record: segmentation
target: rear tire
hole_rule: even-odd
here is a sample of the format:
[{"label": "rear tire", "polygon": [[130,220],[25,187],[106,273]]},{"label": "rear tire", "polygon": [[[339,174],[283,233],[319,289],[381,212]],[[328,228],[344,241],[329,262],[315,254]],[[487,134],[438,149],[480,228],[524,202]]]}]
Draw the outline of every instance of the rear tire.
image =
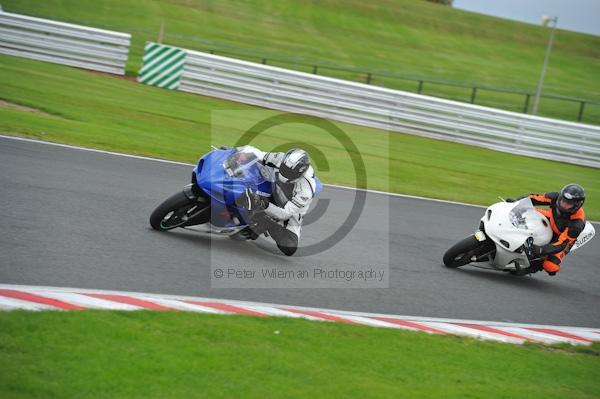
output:
[{"label": "rear tire", "polygon": [[[206,219],[204,222],[208,221],[210,217],[210,202],[205,203],[189,199],[184,192],[178,192],[167,199],[156,208],[152,213],[149,220],[153,229],[160,231],[167,231],[178,227],[182,227],[191,224],[200,224],[200,219]],[[190,215],[196,215],[191,218]]]},{"label": "rear tire", "polygon": [[489,239],[481,242],[476,239],[475,236],[471,235],[457,243],[449,249],[446,252],[443,257],[444,266],[451,268],[457,268],[466,265],[471,262],[472,256],[482,255],[485,251],[485,247],[489,245]]}]

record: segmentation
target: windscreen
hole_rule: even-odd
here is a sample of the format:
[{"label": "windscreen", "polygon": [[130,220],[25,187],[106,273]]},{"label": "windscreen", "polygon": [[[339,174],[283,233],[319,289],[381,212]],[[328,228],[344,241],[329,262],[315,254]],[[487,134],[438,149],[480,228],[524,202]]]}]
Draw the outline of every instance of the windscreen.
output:
[{"label": "windscreen", "polygon": [[254,164],[255,165],[258,161],[257,156],[253,153],[248,151],[241,150],[233,153],[223,162],[223,167],[227,173],[231,177],[240,178],[244,178],[248,177],[249,172]]},{"label": "windscreen", "polygon": [[[202,162],[198,167],[197,181],[202,190],[216,200],[228,204],[232,204],[237,196],[243,192],[246,188],[250,188],[254,190],[261,190],[261,184],[266,182],[263,171],[263,167],[258,158],[252,152],[246,151],[243,149],[217,150],[213,151],[207,154],[202,158]],[[270,192],[270,189],[262,187],[262,191]]]},{"label": "windscreen", "polygon": [[535,212],[535,209],[529,197],[523,199],[518,201],[514,207],[509,213],[509,219],[514,227],[521,229],[528,229],[527,224],[527,214],[530,212]]}]

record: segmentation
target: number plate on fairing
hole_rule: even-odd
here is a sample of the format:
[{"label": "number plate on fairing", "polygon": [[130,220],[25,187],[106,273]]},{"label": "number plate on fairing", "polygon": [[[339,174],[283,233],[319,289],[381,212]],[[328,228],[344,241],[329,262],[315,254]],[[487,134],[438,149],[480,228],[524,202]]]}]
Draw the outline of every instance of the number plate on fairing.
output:
[{"label": "number plate on fairing", "polygon": [[476,239],[476,240],[481,242],[485,240],[486,240],[486,238],[485,234],[481,231],[476,231],[478,232],[475,232],[474,236]]}]

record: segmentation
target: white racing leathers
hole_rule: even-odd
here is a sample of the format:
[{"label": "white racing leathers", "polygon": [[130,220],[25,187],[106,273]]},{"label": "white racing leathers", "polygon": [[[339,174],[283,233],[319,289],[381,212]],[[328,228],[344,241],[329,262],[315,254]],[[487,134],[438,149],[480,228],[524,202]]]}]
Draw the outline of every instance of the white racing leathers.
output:
[{"label": "white racing leathers", "polygon": [[271,202],[265,211],[267,215],[281,223],[286,229],[294,234],[299,238],[301,230],[303,216],[308,212],[310,205],[315,194],[316,186],[316,182],[314,178],[314,169],[310,166],[303,175],[298,179],[292,182],[282,182],[278,175],[280,166],[285,154],[281,152],[264,152],[254,147],[246,146],[245,149],[252,151],[259,159],[264,166],[265,178],[273,182],[272,198]]}]

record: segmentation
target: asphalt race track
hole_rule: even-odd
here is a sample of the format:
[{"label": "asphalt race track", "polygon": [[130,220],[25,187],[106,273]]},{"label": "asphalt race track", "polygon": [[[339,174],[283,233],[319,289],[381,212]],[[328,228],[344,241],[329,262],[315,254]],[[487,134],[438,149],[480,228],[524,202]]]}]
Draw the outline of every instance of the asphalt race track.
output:
[{"label": "asphalt race track", "polygon": [[[445,268],[441,261],[444,251],[455,242],[472,232],[482,214],[482,208],[371,193],[367,194],[365,206],[356,224],[339,243],[312,256],[303,248],[296,257],[281,256],[271,242],[235,242],[226,237],[184,230],[161,233],[152,230],[148,223],[149,214],[164,199],[188,183],[192,171],[189,166],[132,158],[4,138],[0,138],[0,216],[2,223],[0,234],[0,283],[105,289],[199,296],[392,314],[594,327],[600,326],[600,237],[567,257],[563,270],[555,278],[542,273],[520,278],[497,272],[467,267],[455,270]],[[358,288],[347,282],[336,282],[338,288],[214,288],[224,280],[214,280],[215,265],[240,269],[250,265],[280,270],[347,269],[383,270],[387,273],[382,284],[388,288]],[[346,217],[356,194],[354,190],[326,187],[320,198],[330,200],[328,212],[303,229],[302,243],[316,244],[334,231]],[[334,284],[326,280],[309,286],[326,286]],[[247,281],[234,280],[231,284],[244,285]]]}]

